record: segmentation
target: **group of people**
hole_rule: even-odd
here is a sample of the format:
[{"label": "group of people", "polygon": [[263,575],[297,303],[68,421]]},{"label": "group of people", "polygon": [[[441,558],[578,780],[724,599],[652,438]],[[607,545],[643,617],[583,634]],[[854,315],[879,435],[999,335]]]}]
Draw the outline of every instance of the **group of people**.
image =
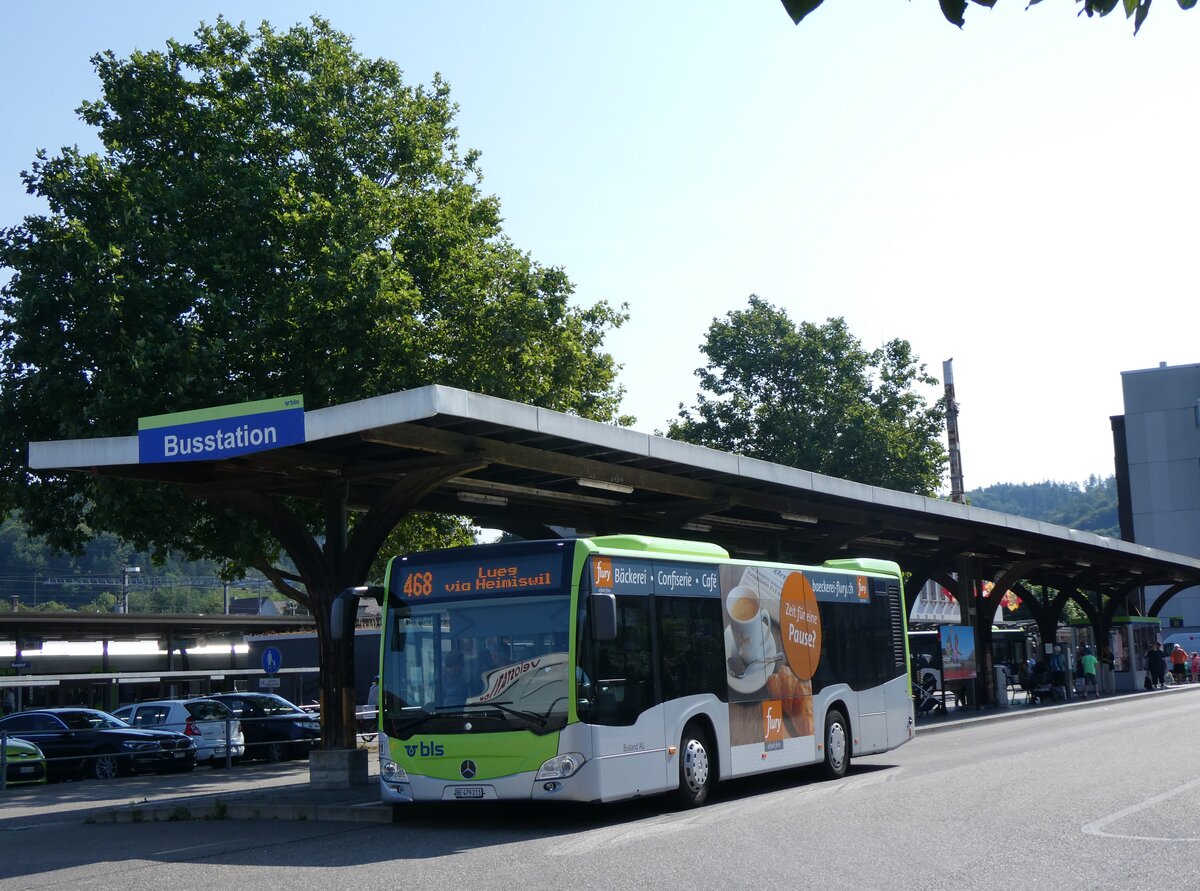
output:
[{"label": "group of people", "polygon": [[1174,644],[1170,654],[1166,654],[1159,643],[1155,641],[1148,650],[1145,657],[1147,672],[1146,689],[1162,689],[1166,687],[1167,665],[1170,664],[1172,683],[1183,684],[1189,680],[1193,683],[1200,683],[1200,652],[1193,652],[1189,655],[1180,644]]},{"label": "group of people", "polygon": [[[1057,645],[1048,656],[1022,664],[1019,674],[1019,682],[1022,689],[1028,693],[1031,702],[1040,701],[1065,700],[1069,698],[1068,680],[1070,667],[1068,653],[1062,645]],[[1078,691],[1085,699],[1094,696],[1100,698],[1099,672],[1102,664],[1112,667],[1111,656],[1108,652],[1097,657],[1090,646],[1080,646],[1076,658],[1077,674],[1076,681]]]}]

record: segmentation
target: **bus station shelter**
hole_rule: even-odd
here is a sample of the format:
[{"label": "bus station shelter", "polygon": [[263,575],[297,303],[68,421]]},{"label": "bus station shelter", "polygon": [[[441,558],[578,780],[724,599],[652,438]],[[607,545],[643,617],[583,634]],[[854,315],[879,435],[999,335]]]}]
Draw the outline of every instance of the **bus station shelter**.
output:
[{"label": "bus station shelter", "polygon": [[[1078,602],[1101,637],[1116,616],[1142,613],[1145,586],[1167,586],[1158,604],[1177,591],[1200,583],[1200,560],[1086,532],[942,500],[870,486],[462,390],[436,385],[301,412],[300,425],[286,443],[259,442],[262,447],[231,456],[195,454],[191,460],[147,460],[146,434],[29,444],[29,466],[36,473],[77,472],[174,485],[194,496],[245,505],[270,522],[269,505],[286,496],[323,502],[328,526],[319,548],[353,554],[359,527],[391,523],[411,509],[466,516],[479,525],[528,539],[611,533],[630,533],[702,540],[723,546],[734,556],[804,564],[855,555],[895,560],[906,573],[906,602],[911,609],[918,591],[931,579],[955,594],[964,623],[974,624],[983,656],[999,596],[1017,591],[1033,611],[1044,640],[1052,640],[1066,600]],[[1029,583],[1058,592],[1050,603],[1031,596]],[[353,511],[374,519],[347,531],[346,516]],[[990,689],[992,665],[983,664],[979,674]],[[236,413],[224,412],[226,426],[239,424]],[[995,701],[995,690],[984,688],[983,701]]]}]

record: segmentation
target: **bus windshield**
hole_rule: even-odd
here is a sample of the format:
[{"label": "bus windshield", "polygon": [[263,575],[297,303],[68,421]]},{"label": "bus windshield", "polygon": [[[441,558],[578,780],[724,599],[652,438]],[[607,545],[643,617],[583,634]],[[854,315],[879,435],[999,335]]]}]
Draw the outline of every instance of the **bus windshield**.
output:
[{"label": "bus windshield", "polygon": [[[389,595],[381,681],[384,732],[399,739],[426,733],[527,730],[540,734],[560,729],[566,722],[570,691],[568,663],[569,591],[558,571],[534,577],[546,583],[518,587],[469,586],[462,582],[490,571],[483,562],[401,567]],[[561,556],[554,554],[553,564],[561,566]]]}]

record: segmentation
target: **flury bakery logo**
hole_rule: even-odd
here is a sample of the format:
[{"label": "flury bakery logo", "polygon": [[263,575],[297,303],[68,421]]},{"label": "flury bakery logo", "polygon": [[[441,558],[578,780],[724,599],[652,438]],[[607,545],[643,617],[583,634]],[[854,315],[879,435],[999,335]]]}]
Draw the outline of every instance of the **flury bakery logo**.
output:
[{"label": "flury bakery logo", "polygon": [[614,582],[614,577],[612,563],[611,559],[604,557],[595,557],[592,562],[593,568],[593,584],[596,589],[608,591],[612,589]]},{"label": "flury bakery logo", "polygon": [[303,396],[295,396],[140,418],[138,423],[139,464],[189,461],[216,460],[303,443],[305,439]]}]

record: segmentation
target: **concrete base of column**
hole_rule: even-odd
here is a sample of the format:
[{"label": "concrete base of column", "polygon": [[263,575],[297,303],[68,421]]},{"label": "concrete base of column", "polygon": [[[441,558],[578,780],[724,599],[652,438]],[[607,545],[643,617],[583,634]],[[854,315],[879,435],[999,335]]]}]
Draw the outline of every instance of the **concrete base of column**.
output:
[{"label": "concrete base of column", "polygon": [[369,752],[365,749],[315,749],[309,754],[310,786],[319,789],[348,789],[369,784],[368,769]]}]

